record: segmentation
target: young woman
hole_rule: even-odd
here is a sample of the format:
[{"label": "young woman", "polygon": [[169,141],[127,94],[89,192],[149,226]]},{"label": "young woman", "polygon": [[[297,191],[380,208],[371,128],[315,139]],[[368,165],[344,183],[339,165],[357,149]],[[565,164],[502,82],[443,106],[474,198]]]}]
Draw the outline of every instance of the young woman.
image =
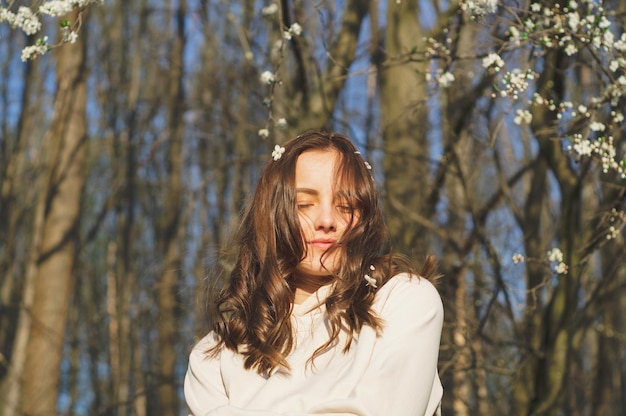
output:
[{"label": "young woman", "polygon": [[404,258],[386,252],[386,234],[375,185],[367,164],[348,138],[336,133],[308,132],[278,147],[264,170],[243,218],[238,235],[238,258],[227,287],[215,301],[217,318],[212,331],[193,348],[185,381],[185,395],[189,408],[195,416],[355,415],[366,416],[410,416],[439,414],[442,391],[436,368],[443,316],[441,299],[432,283],[434,263],[428,259],[419,277]]}]

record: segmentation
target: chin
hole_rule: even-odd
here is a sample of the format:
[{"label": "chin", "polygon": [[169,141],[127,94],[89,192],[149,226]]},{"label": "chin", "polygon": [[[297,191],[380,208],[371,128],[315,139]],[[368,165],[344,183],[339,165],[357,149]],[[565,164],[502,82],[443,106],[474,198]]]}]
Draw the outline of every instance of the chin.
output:
[{"label": "chin", "polygon": [[301,272],[313,276],[328,276],[332,274],[333,267],[324,268],[320,265],[318,259],[317,267],[312,267],[310,262],[305,263],[307,264],[300,264],[297,269]]}]

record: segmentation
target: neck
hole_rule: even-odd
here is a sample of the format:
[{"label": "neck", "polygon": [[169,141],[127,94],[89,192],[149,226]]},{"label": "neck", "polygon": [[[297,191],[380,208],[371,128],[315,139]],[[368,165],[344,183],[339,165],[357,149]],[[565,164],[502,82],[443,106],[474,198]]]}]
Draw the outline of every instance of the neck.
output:
[{"label": "neck", "polygon": [[332,276],[318,276],[302,273],[297,271],[294,275],[291,284],[294,290],[294,304],[302,304],[309,296],[317,291],[321,287],[332,282]]}]

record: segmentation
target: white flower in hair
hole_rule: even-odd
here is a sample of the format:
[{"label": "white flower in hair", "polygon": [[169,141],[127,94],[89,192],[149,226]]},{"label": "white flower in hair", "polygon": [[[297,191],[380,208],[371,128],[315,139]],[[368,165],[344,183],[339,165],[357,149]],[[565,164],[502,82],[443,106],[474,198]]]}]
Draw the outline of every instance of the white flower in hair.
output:
[{"label": "white flower in hair", "polygon": [[[363,161],[365,165],[368,170],[372,170],[372,167],[370,163],[369,163],[365,160],[363,160]],[[354,151],[354,154],[361,155],[361,152],[357,150],[358,151]]]},{"label": "white flower in hair", "polygon": [[366,286],[370,286],[374,288],[377,288],[377,284],[376,279],[373,278],[367,274],[366,275],[365,273],[364,278],[366,281]]},{"label": "white flower in hair", "polygon": [[272,152],[272,156],[274,161],[276,161],[280,159],[285,151],[285,148],[279,145],[275,145],[274,149]]}]

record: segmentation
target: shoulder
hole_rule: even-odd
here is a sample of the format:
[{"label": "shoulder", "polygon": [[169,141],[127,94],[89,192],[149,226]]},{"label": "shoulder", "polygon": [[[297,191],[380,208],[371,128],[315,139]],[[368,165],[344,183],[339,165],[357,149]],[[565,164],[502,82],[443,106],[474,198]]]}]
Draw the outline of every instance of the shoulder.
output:
[{"label": "shoulder", "polygon": [[193,347],[190,353],[189,358],[190,363],[200,364],[205,361],[212,356],[210,352],[218,343],[218,338],[214,331],[211,332],[198,341]]},{"label": "shoulder", "polygon": [[434,285],[428,280],[419,276],[407,273],[401,273],[389,279],[378,291],[373,306],[373,308],[379,316],[385,320],[392,316],[399,315],[428,318],[443,318],[443,306],[440,295]]}]

